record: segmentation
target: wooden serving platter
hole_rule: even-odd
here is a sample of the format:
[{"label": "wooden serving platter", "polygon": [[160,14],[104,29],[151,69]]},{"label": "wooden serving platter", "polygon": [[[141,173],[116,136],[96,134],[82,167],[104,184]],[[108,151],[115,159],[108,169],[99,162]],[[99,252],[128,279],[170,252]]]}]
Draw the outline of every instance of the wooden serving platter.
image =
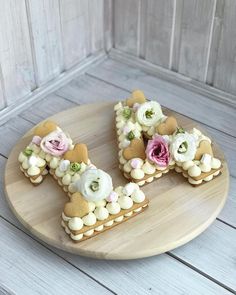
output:
[{"label": "wooden serving platter", "polygon": [[[32,129],[21,138],[13,149],[6,164],[5,177],[5,185],[6,197],[12,210],[21,223],[38,238],[51,245],[72,253],[98,258],[109,259],[132,259],[146,257],[159,254],[173,249],[186,243],[202,233],[215,219],[223,207],[227,197],[229,182],[229,174],[227,164],[224,159],[223,153],[214,142],[215,155],[221,159],[223,164],[223,174],[210,182],[193,188],[182,175],[172,171],[142,188],[150,201],[149,208],[135,217],[95,237],[80,243],[73,243],[61,226],[61,214],[64,204],[68,200],[67,196],[55,182],[49,174],[41,185],[34,187],[23,175],[19,168],[19,164],[17,160],[19,152],[31,141]],[[64,131],[69,133],[75,142],[83,142],[88,145],[91,161],[98,167],[106,171],[112,176],[114,186],[122,185],[128,183],[118,168],[118,151],[115,128],[113,106],[113,102],[102,103],[79,106],[57,114],[50,118],[54,120],[62,127]],[[171,111],[163,109],[165,114],[175,116],[180,124],[187,129],[197,126],[196,122]]]}]

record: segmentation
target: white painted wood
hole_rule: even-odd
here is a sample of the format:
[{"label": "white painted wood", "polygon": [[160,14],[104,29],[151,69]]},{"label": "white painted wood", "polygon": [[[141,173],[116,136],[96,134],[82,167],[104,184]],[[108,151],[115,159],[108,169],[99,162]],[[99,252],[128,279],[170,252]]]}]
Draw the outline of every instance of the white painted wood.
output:
[{"label": "white painted wood", "polygon": [[71,108],[75,106],[75,103],[72,102],[64,98],[52,93],[43,99],[42,99],[31,106],[26,110],[20,114],[20,117],[24,118],[24,119],[33,123],[36,124],[43,120],[44,119],[58,112]]},{"label": "white painted wood", "polygon": [[125,0],[127,1],[119,0],[115,0],[114,3],[114,44],[115,48],[117,48],[133,54],[138,56],[140,26],[139,19],[141,3],[141,0]]},{"label": "white painted wood", "polygon": [[89,39],[90,43],[90,50],[86,53],[89,54],[95,52],[103,48],[104,48],[104,17],[105,19],[104,12],[104,0],[91,0],[86,2],[88,2],[88,10],[89,30],[89,35],[86,37]]},{"label": "white painted wood", "polygon": [[60,0],[60,8],[61,24],[62,40],[63,46],[64,64],[64,68],[68,69],[78,63],[86,57],[90,50],[88,37],[89,35],[89,30],[88,7],[88,2],[85,0]]},{"label": "white painted wood", "polygon": [[235,228],[236,228],[236,213],[235,215],[236,209],[236,179],[235,177],[231,177],[230,182],[230,188],[228,198],[226,202],[225,206],[218,217],[218,219],[222,220],[228,224],[229,224]]},{"label": "white painted wood", "polygon": [[236,23],[236,2],[232,0],[225,0],[224,11],[220,39],[217,59],[216,62],[217,63],[216,68],[215,77],[213,82],[214,86],[218,88],[223,89],[229,92],[236,93],[236,54],[235,50],[236,42],[236,33],[235,29]]},{"label": "white painted wood", "polygon": [[0,267],[1,279],[7,287],[17,294],[87,294],[112,294],[109,291],[91,279],[74,267],[35,241],[31,238],[2,219],[0,217],[0,247],[1,251],[0,262]]},{"label": "white painted wood", "polygon": [[72,80],[71,82],[57,90],[56,94],[72,101],[78,104],[88,103],[101,101],[112,100],[116,101],[119,100],[123,100],[127,95],[127,91],[121,89],[112,85],[99,80],[88,75],[82,75]]},{"label": "white painted wood", "polygon": [[[216,221],[212,227],[211,227],[197,239],[193,242],[191,242],[187,245],[177,249],[173,250],[172,254],[173,253],[179,257],[180,259],[184,259],[189,264],[193,265],[202,271],[218,281],[220,281],[225,285],[229,287],[232,291],[236,292],[236,281],[235,279],[236,275],[235,260],[236,230],[218,221]],[[204,246],[204,251],[201,250]]]},{"label": "white painted wood", "polygon": [[84,72],[91,64],[95,65],[100,62],[104,60],[106,56],[104,51],[99,51],[84,60],[76,66],[65,72],[61,73],[58,77],[53,80],[41,86],[27,96],[20,100],[13,103],[9,106],[0,112],[0,124],[2,124],[13,117],[21,111],[25,109],[33,103],[33,102],[38,101],[59,87],[63,86],[69,81],[73,80],[73,77]]},{"label": "white painted wood", "polygon": [[[210,34],[214,5],[214,0],[184,0],[182,8],[180,36],[179,37],[181,40],[180,44],[178,70],[180,73],[200,81],[204,81],[205,74],[208,56],[207,54],[208,50]],[[178,0],[177,5],[178,7]]]},{"label": "white painted wood", "polygon": [[222,26],[223,16],[225,2],[224,0],[222,1],[216,1],[216,6],[215,13],[213,21],[213,27],[211,45],[209,48],[210,50],[207,73],[206,79],[206,83],[210,84],[211,85],[213,84],[214,78],[216,72],[217,58],[220,38]]},{"label": "white painted wood", "polygon": [[0,52],[1,78],[5,93],[7,104],[10,104],[18,100],[31,92],[35,87],[33,67],[31,52],[27,19],[25,1],[23,0],[16,0],[8,1],[0,0]]},{"label": "white painted wood", "polygon": [[131,261],[112,261],[112,262],[101,260],[88,261],[88,259],[78,256],[74,256],[61,251],[59,253],[69,261],[75,265],[80,265],[84,271],[88,272],[94,277],[118,294],[131,295],[155,294],[159,295],[166,294],[189,294],[193,295],[204,294],[215,294],[213,295],[229,294],[229,292],[215,284],[191,269],[169,256],[165,254],[148,258]]},{"label": "white painted wood", "polygon": [[223,103],[236,108],[236,95],[226,92],[199,81],[193,79],[171,70],[153,64],[145,60],[132,55],[113,48],[109,51],[109,56],[113,59],[142,70],[152,75],[179,86],[185,89],[187,89],[202,95],[215,101]]},{"label": "white painted wood", "polygon": [[145,42],[146,50],[146,54],[145,56],[147,60],[153,63],[167,68],[169,67],[169,63],[171,51],[172,24],[173,20],[174,8],[174,0],[165,0],[167,1],[159,0],[148,0],[146,4],[147,6],[147,12],[142,21],[141,26],[144,25],[143,22],[146,22],[146,38]]},{"label": "white painted wood", "polygon": [[[235,127],[236,121],[236,112],[232,111],[232,108],[224,104],[217,102],[213,102],[206,97],[202,95],[192,92],[174,84],[162,80],[148,74],[135,67],[132,67],[128,65],[111,60],[107,60],[98,67],[91,68],[87,73],[111,83],[126,90],[131,91],[138,88],[143,90],[149,98],[158,100],[162,105],[195,119],[207,125],[212,125],[212,118],[215,118],[214,123],[214,128],[218,129],[230,135],[236,136],[236,131]],[[227,113],[227,115],[222,123],[222,113]]]},{"label": "white painted wood", "polygon": [[31,43],[33,51],[33,55],[35,68],[35,74],[37,86],[39,86],[54,78],[59,75],[62,69],[63,62],[62,59],[62,51],[61,40],[60,23],[59,4],[58,0],[44,0],[40,1],[34,0],[27,0],[27,10],[29,22],[30,31],[31,35]]},{"label": "white painted wood", "polygon": [[9,155],[10,151],[19,138],[30,128],[32,128],[34,124],[19,117],[20,116],[15,116],[14,119],[10,120],[3,125],[0,126],[0,138],[1,142],[0,147],[0,154],[4,155],[6,157]]},{"label": "white painted wood", "polygon": [[3,86],[3,80],[1,66],[1,62],[0,65],[0,110],[4,108],[5,106],[5,100]]},{"label": "white painted wood", "polygon": [[113,0],[103,0],[104,4],[103,3],[104,7],[104,48],[106,51],[107,52],[112,48],[113,44],[113,5]]}]

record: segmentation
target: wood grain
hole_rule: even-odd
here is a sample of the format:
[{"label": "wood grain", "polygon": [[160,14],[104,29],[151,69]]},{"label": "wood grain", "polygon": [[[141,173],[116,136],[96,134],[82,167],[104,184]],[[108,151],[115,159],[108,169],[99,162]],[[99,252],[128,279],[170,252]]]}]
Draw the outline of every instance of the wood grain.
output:
[{"label": "wood grain", "polygon": [[27,0],[28,12],[29,24],[31,36],[31,43],[33,50],[36,81],[38,87],[57,76],[61,73],[63,64],[60,25],[59,3],[58,0],[44,0],[40,1],[34,0]]},{"label": "wood grain", "polygon": [[224,11],[222,23],[220,39],[218,53],[216,63],[216,69],[213,84],[215,87],[226,90],[235,94],[236,92],[236,77],[235,79],[236,73],[236,54],[235,50],[236,42],[236,34],[235,30],[236,22],[236,2],[231,0],[225,0]]},{"label": "wood grain", "polygon": [[[210,33],[212,21],[213,14],[214,0],[183,0],[183,7],[181,18],[181,22],[180,39],[181,37],[180,50],[178,72],[187,76],[195,79],[200,81],[204,80],[208,56],[207,55],[209,43]],[[177,3],[178,6],[178,0]]]},{"label": "wood grain", "polygon": [[125,0],[127,1],[119,0],[115,0],[114,3],[114,46],[117,48],[133,54],[138,56],[139,38],[139,19],[141,0]]},{"label": "wood grain", "polygon": [[[55,184],[52,178],[48,177],[43,184],[32,191],[30,183],[23,177],[18,167],[17,158],[19,152],[30,139],[31,131],[22,138],[14,148],[7,162],[5,178],[6,190],[10,206],[17,217],[31,232],[48,243],[65,250],[83,255],[109,259],[122,259],[144,257],[161,253],[179,246],[195,237],[213,222],[224,204],[228,189],[228,172],[227,165],[224,161],[223,175],[217,179],[197,188],[193,188],[180,175],[173,173],[144,187],[144,191],[151,202],[149,209],[135,218],[103,234],[102,238],[98,236],[93,238],[92,242],[88,241],[75,245],[65,234],[60,225],[60,216],[66,197]],[[115,134],[111,127],[113,123],[113,116],[112,111],[113,103],[103,103],[77,107],[52,117],[66,131],[70,133],[73,138],[87,143],[90,151],[90,158],[94,164],[108,172],[113,178],[114,186],[125,182],[118,168],[117,161],[117,150]],[[195,123],[186,118],[181,124],[189,129]],[[215,154],[223,160],[223,156],[218,148]],[[32,212],[26,208],[25,202],[32,207]],[[74,123],[80,121],[80,129],[76,128]],[[156,196],[156,184],[159,184],[158,196]],[[18,194],[23,196],[19,202]],[[104,243],[104,238],[111,242]],[[130,235],[136,239],[129,240]],[[200,207],[197,213],[195,207]],[[96,114],[96,121],[93,115]],[[36,201],[40,201],[40,206]],[[129,249],[133,249],[132,254]]]},{"label": "wood grain", "polygon": [[[214,123],[214,128],[236,137],[236,130],[234,126],[236,123],[236,112],[232,111],[232,108],[223,103],[215,102],[214,103],[206,97],[183,88],[179,86],[151,75],[135,67],[110,59],[104,62],[97,67],[92,68],[88,70],[88,73],[98,78],[130,92],[135,89],[142,89],[149,98],[158,100],[163,106],[167,107],[210,126]],[[222,122],[221,118],[223,113],[227,113]],[[192,108],[194,104],[196,107]]]},{"label": "wood grain", "polygon": [[4,87],[7,104],[11,104],[31,92],[31,90],[35,88],[35,84],[33,70],[33,65],[31,53],[30,41],[27,20],[25,1],[23,0],[17,0],[7,1],[1,0],[0,3],[0,45],[0,54],[1,72],[0,76],[1,82]]},{"label": "wood grain", "polygon": [[87,53],[92,53],[104,48],[104,17],[105,19],[104,10],[104,0],[91,0],[89,1],[88,2],[88,17],[89,25],[88,23],[89,29],[89,36],[88,34],[87,38],[89,41],[89,52]]},{"label": "wood grain", "polygon": [[1,279],[8,288],[16,294],[75,294],[75,289],[81,294],[108,294],[112,294],[107,289],[103,287],[71,265],[41,245],[19,230],[0,218],[0,232],[1,236],[0,241],[0,247],[1,251],[0,264]]},{"label": "wood grain", "polygon": [[62,37],[64,60],[64,68],[67,69],[79,62],[86,57],[88,45],[88,42],[86,42],[86,32],[88,32],[88,14],[87,5],[86,1],[80,0],[60,0],[60,7],[61,23]]},{"label": "wood grain", "polygon": [[155,64],[168,68],[169,66],[170,54],[171,48],[172,26],[174,10],[174,1],[172,0],[162,1],[164,0],[148,0],[146,4],[147,6],[147,12],[144,16],[141,25],[144,26],[143,22],[147,22],[145,31],[146,39],[142,41],[145,42],[146,50],[145,58],[149,61]]}]

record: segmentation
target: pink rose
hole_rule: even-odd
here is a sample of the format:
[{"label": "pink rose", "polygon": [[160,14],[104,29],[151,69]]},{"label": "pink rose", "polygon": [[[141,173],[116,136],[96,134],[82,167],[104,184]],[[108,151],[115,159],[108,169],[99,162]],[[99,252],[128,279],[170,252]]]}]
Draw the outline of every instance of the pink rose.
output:
[{"label": "pink rose", "polygon": [[149,140],[146,149],[146,155],[149,160],[161,167],[166,167],[169,163],[170,159],[170,155],[167,142],[166,142],[162,136],[157,135],[155,136],[154,136],[152,140]]},{"label": "pink rose", "polygon": [[40,145],[41,149],[45,152],[50,154],[54,156],[60,156],[64,154],[68,149],[69,146],[68,139],[64,133],[61,131],[57,130],[52,132],[43,138],[42,139]]}]

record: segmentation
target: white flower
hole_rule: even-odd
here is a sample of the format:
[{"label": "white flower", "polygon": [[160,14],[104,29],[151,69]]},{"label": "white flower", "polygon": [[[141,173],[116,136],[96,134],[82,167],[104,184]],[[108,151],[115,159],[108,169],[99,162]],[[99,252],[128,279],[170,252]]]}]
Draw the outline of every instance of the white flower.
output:
[{"label": "white flower", "polygon": [[178,134],[174,136],[173,140],[170,145],[170,152],[173,157],[174,157],[175,161],[182,162],[189,161],[193,160],[196,153],[197,146],[195,137],[191,134],[190,134],[186,132],[184,133],[178,133]]},{"label": "white flower", "polygon": [[151,102],[148,102],[141,104],[136,113],[136,118],[139,123],[145,126],[151,126],[155,125],[158,121],[160,121],[163,116],[163,115],[160,104],[154,101],[149,101]]},{"label": "white flower", "polygon": [[80,192],[87,201],[93,201],[95,202],[107,198],[113,189],[112,180],[110,176],[102,170],[98,169],[91,168],[87,170],[81,175],[81,177],[76,183],[77,190]]}]

